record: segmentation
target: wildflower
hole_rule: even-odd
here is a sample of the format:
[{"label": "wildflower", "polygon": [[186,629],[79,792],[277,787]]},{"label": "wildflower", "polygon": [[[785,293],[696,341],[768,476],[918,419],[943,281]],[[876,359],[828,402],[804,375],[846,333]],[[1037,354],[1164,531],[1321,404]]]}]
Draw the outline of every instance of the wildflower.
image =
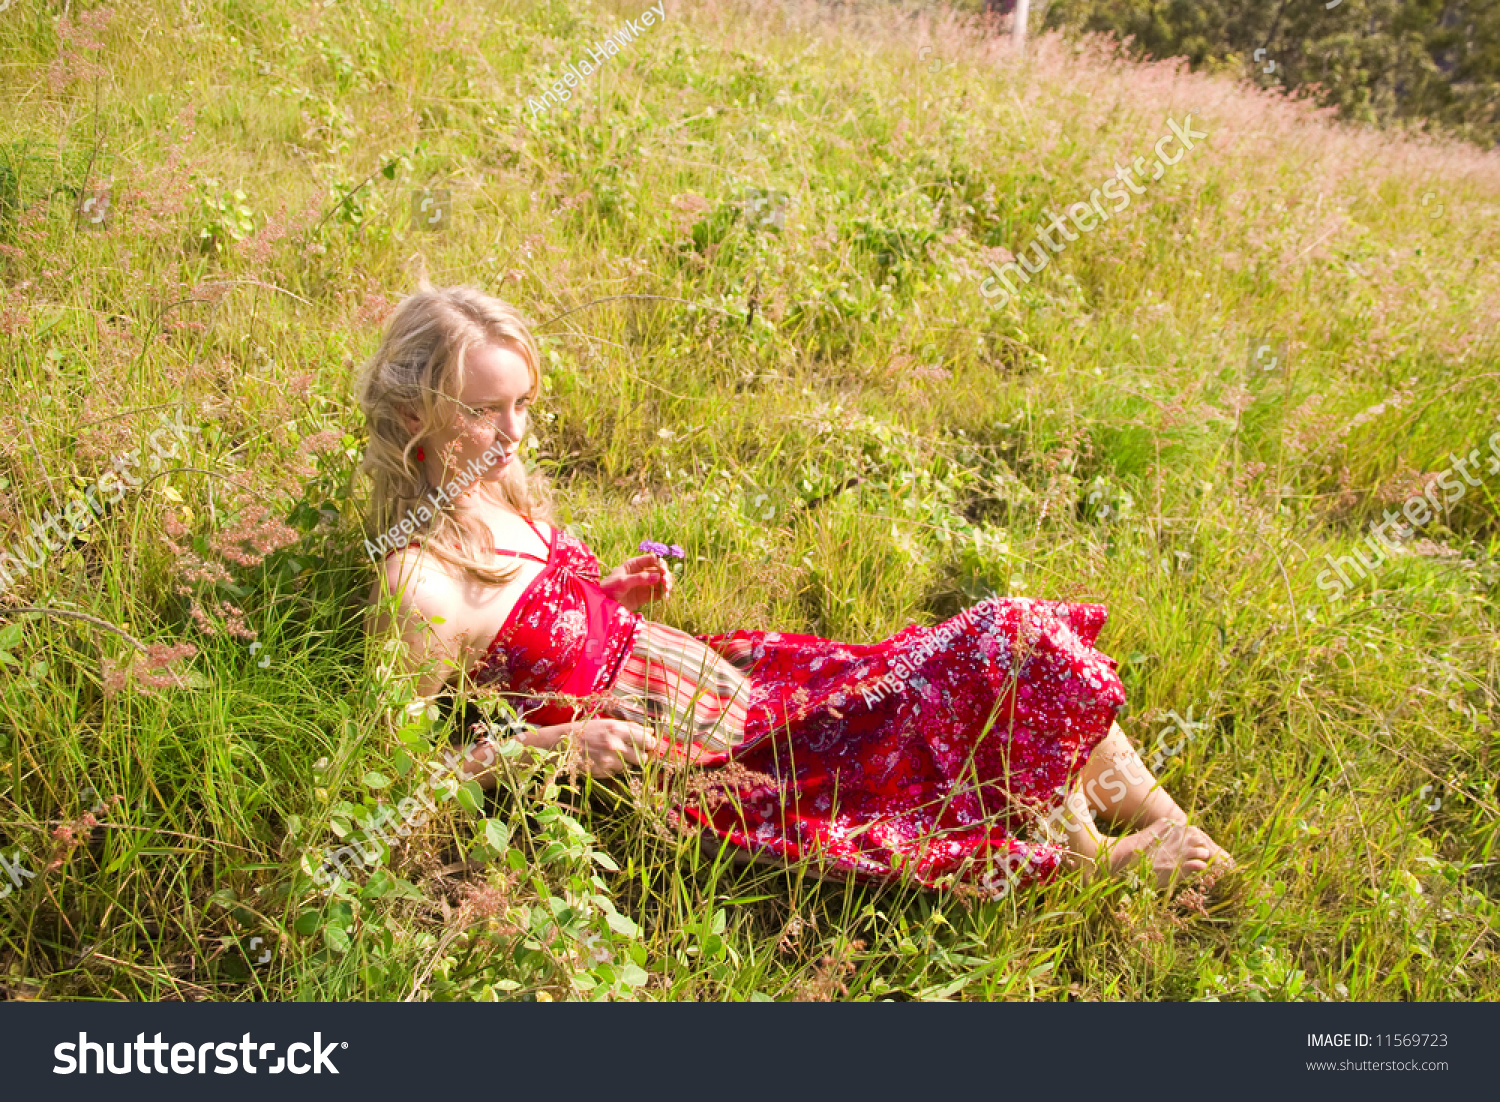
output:
[{"label": "wildflower", "polygon": [[344,433],[335,429],[327,429],[306,438],[301,443],[300,448],[310,454],[323,454],[333,450],[341,445]]},{"label": "wildflower", "polygon": [[276,242],[287,236],[289,229],[286,217],[286,204],[283,200],[275,215],[271,216],[260,229],[250,236],[233,244],[232,250],[252,265],[258,267],[267,265],[271,260]]},{"label": "wildflower", "polygon": [[[53,830],[50,835],[58,844],[55,848],[52,856],[45,868],[46,873],[54,871],[62,865],[79,845],[92,833],[93,829],[102,823],[91,810],[78,818],[64,823]],[[98,810],[107,812],[117,803],[123,801],[123,796],[115,795],[103,800]]]},{"label": "wildflower", "polygon": [[102,661],[103,690],[106,697],[113,697],[121,691],[127,683],[129,678],[127,669],[120,667],[110,659],[106,658]]},{"label": "wildflower", "polygon": [[109,77],[109,70],[84,56],[79,50],[94,51],[96,55],[102,51],[103,45],[97,36],[113,15],[113,8],[102,8],[92,12],[80,13],[76,23],[66,15],[62,16],[55,29],[62,42],[59,46],[58,54],[47,74],[52,93],[59,93],[75,80],[94,80]]},{"label": "wildflower", "polygon": [[856,973],[856,967],[851,957],[865,950],[867,944],[862,940],[855,940],[841,951],[826,954],[815,967],[809,981],[797,993],[796,997],[801,1001],[830,1002],[837,998],[846,998],[849,993],[846,979]]},{"label": "wildflower", "polygon": [[396,305],[383,294],[367,291],[355,317],[355,324],[361,329],[380,324]]},{"label": "wildflower", "polygon": [[685,558],[684,549],[679,545],[673,544],[669,545],[664,543],[649,540],[641,542],[638,546],[638,550],[659,555],[665,557],[675,557],[681,559]]},{"label": "wildflower", "polygon": [[147,647],[142,667],[143,656],[136,654],[123,666],[106,659],[102,663],[105,696],[113,696],[133,681],[137,691],[144,695],[154,695],[152,690],[183,683],[181,674],[171,668],[173,663],[197,655],[198,649],[192,643],[174,645],[154,644]]},{"label": "wildflower", "polygon": [[488,882],[465,884],[459,888],[461,923],[466,926],[480,922],[487,922],[493,932],[512,933],[515,927],[502,921],[517,877],[512,873],[498,883]]},{"label": "wildflower", "polygon": [[[269,508],[261,507],[252,518],[247,518],[210,540],[210,546],[223,557],[242,566],[256,566],[270,553],[299,541],[300,535],[296,530],[274,518]],[[247,552],[241,545],[250,543],[252,550]]]},{"label": "wildflower", "polygon": [[710,210],[712,206],[705,198],[692,193],[671,196],[670,203],[677,212],[673,219],[674,228],[678,236],[691,237],[693,227],[704,213]]}]

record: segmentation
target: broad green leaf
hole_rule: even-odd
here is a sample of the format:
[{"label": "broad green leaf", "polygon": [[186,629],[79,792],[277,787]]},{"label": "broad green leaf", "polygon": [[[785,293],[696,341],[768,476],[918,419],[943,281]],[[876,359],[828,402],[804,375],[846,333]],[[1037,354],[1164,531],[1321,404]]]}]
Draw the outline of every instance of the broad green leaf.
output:
[{"label": "broad green leaf", "polygon": [[612,913],[605,916],[608,926],[617,933],[629,937],[640,936],[640,926],[627,916],[617,913]]},{"label": "broad green leaf", "polygon": [[461,807],[472,814],[477,814],[481,812],[483,807],[483,789],[476,781],[468,781],[459,786],[457,797],[458,802]]}]

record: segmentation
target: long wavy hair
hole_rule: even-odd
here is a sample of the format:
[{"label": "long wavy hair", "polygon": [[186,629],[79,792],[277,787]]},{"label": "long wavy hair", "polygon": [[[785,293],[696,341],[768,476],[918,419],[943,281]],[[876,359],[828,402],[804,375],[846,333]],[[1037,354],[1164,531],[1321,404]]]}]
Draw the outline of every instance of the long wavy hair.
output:
[{"label": "long wavy hair", "polygon": [[[423,551],[484,584],[503,585],[517,576],[522,567],[512,558],[504,569],[496,564],[494,532],[469,507],[445,503],[423,524],[416,509],[425,503],[432,512],[431,496],[437,492],[411,454],[425,436],[445,426],[453,408],[439,396],[457,399],[465,383],[467,353],[489,344],[510,346],[525,359],[531,378],[529,396],[533,410],[541,389],[541,360],[525,319],[514,307],[470,285],[436,288],[423,275],[415,291],[399,303],[390,316],[378,348],[356,375],[356,398],[365,416],[370,439],[358,470],[373,483],[364,521],[366,536],[374,540],[410,515]],[[476,491],[496,504],[507,503],[522,515],[554,523],[550,482],[540,469],[526,470],[519,451],[496,484],[481,483]],[[402,410],[416,411],[422,424],[414,434],[402,421]],[[534,433],[528,417],[528,436]]]}]

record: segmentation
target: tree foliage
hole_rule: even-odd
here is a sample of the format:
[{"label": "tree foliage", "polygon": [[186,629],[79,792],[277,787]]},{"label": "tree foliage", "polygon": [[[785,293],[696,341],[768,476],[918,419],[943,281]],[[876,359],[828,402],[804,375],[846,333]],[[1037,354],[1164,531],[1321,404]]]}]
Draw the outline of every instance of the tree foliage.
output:
[{"label": "tree foliage", "polygon": [[1187,57],[1195,68],[1248,70],[1257,82],[1313,97],[1324,106],[1338,106],[1344,119],[1384,124],[1430,124],[1486,146],[1500,142],[1500,0],[1340,0],[1330,9],[1324,0],[1277,0],[1264,4],[1246,4],[1232,0],[1054,0],[1045,11],[1045,28],[1109,33],[1127,41],[1135,57]]}]

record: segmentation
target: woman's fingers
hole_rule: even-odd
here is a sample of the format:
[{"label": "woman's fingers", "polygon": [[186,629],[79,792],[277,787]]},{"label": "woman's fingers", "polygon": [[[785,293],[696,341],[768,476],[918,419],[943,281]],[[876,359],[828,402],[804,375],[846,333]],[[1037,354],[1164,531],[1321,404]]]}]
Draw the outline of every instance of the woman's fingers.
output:
[{"label": "woman's fingers", "polygon": [[643,765],[660,746],[655,731],[643,725],[623,720],[603,719],[592,721],[584,729],[583,748],[591,776],[602,777],[621,772],[628,766]]},{"label": "woman's fingers", "polygon": [[629,577],[630,583],[635,586],[645,586],[654,591],[657,596],[663,597],[670,596],[674,583],[674,579],[669,569],[651,567],[632,573]]},{"label": "woman's fingers", "polygon": [[632,758],[632,764],[642,765],[659,749],[659,741],[654,730],[646,726],[635,723],[627,723],[627,741]]},{"label": "woman's fingers", "polygon": [[634,557],[625,561],[620,569],[624,572],[624,584],[630,588],[645,586],[661,590],[663,595],[669,594],[674,583],[672,573],[663,559],[651,553]]},{"label": "woman's fingers", "polygon": [[623,764],[634,765],[642,765],[645,757],[634,738],[621,739],[616,751],[618,758]]},{"label": "woman's fingers", "polygon": [[609,776],[623,771],[627,763],[623,755],[614,748],[597,750],[587,754],[591,775],[597,778]]}]

